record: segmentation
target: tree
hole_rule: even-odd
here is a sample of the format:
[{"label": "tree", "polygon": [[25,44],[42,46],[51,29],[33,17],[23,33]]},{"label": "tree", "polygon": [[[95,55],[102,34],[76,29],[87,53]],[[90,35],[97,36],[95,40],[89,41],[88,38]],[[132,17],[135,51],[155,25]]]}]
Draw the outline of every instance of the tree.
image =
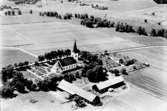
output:
[{"label": "tree", "polygon": [[137,32],[139,35],[143,35],[147,36],[148,35],[145,29],[146,28],[144,28],[140,26],[137,31]]},{"label": "tree", "polygon": [[12,65],[8,65],[7,67],[2,68],[2,72],[1,70],[2,74],[2,81],[3,83],[7,81],[9,79],[13,77],[13,75],[14,67]]},{"label": "tree", "polygon": [[75,75],[77,79],[78,78],[81,79],[81,76],[79,72],[77,71]]},{"label": "tree", "polygon": [[18,14],[18,15],[22,15],[22,13],[19,9]]},{"label": "tree", "polygon": [[86,74],[90,82],[96,82],[103,81],[107,79],[107,75],[106,70],[105,72],[101,65],[97,65],[92,69],[88,70]]},{"label": "tree", "polygon": [[115,76],[120,76],[120,71],[117,69],[115,69],[111,72],[115,74]]},{"label": "tree", "polygon": [[122,70],[121,68],[121,73],[125,75],[129,75],[128,74],[125,68],[123,68]]},{"label": "tree", "polygon": [[28,12],[31,14],[34,12],[31,10]]},{"label": "tree", "polygon": [[16,96],[14,93],[14,89],[8,85],[4,85],[6,86],[3,86],[2,90],[0,91],[0,95],[4,98],[10,98]]},{"label": "tree", "polygon": [[25,80],[22,73],[18,71],[14,71],[13,74],[13,78],[9,81],[9,85],[15,88],[18,92],[23,93],[27,92],[25,90]]},{"label": "tree", "polygon": [[45,59],[46,58],[42,55],[38,56],[38,58],[39,61],[44,61]]},{"label": "tree", "polygon": [[148,20],[146,19],[143,20],[145,21],[143,22],[148,23]]},{"label": "tree", "polygon": [[119,22],[116,26],[116,29],[114,30],[119,31],[120,29],[120,25]]},{"label": "tree", "polygon": [[152,29],[150,35],[154,37],[157,36],[157,33],[155,29]]},{"label": "tree", "polygon": [[122,64],[124,64],[124,60],[123,59],[119,59],[119,63]]},{"label": "tree", "polygon": [[39,66],[39,64],[36,60],[34,64],[35,66]]},{"label": "tree", "polygon": [[69,49],[65,50],[65,55],[69,56],[70,54],[71,56],[71,51],[72,50]]},{"label": "tree", "polygon": [[23,83],[20,81],[16,81],[16,82],[15,86],[17,91],[21,93],[25,93],[26,92],[25,89],[24,83]]},{"label": "tree", "polygon": [[10,13],[13,15],[15,15],[15,11],[14,10]]},{"label": "tree", "polygon": [[157,35],[163,37],[164,37],[165,30],[163,29],[159,29]]},{"label": "tree", "polygon": [[48,85],[49,83],[49,81],[45,80],[42,81],[42,80],[38,82],[37,85],[41,91],[49,91]]}]

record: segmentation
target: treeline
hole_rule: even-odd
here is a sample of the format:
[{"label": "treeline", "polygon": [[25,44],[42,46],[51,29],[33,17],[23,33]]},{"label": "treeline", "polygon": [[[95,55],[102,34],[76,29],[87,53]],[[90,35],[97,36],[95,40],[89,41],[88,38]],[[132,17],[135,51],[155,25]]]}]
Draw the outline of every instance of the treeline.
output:
[{"label": "treeline", "polygon": [[38,61],[50,60],[60,58],[64,56],[70,56],[71,54],[71,50],[70,49],[67,49],[63,50],[59,50],[53,51],[46,53],[43,55],[38,56]]},{"label": "treeline", "polygon": [[6,15],[4,16],[11,16],[22,15],[22,11],[19,9],[14,10],[16,9],[11,9],[7,11],[6,10],[4,14]]},{"label": "treeline", "polygon": [[167,2],[167,0],[154,0],[156,3],[161,4],[166,4]]},{"label": "treeline", "polygon": [[150,33],[150,36],[157,37],[158,36],[162,37],[167,38],[167,30],[163,29],[152,29]]},{"label": "treeline", "polygon": [[71,13],[67,13],[64,15],[62,15],[55,11],[56,12],[47,11],[49,12],[40,12],[39,15],[42,16],[52,17],[56,17],[58,19],[70,20],[73,16]]},{"label": "treeline", "polygon": [[113,27],[115,28],[115,31],[120,32],[132,33],[136,33],[140,35],[148,36],[159,37],[157,36],[167,38],[167,30],[163,29],[152,29],[151,32],[146,31],[146,29],[145,28],[140,26],[136,28],[137,27],[133,28],[135,27],[126,23],[122,23],[120,22],[116,23],[112,21],[108,21],[110,20],[99,18],[101,17],[90,16],[87,14],[74,14],[74,17],[78,19],[82,19],[81,20],[80,24],[85,26],[89,28],[93,28],[104,27],[108,28]]},{"label": "treeline", "polygon": [[107,28],[111,27],[115,27],[114,26],[115,23],[107,20],[108,19],[103,19],[99,17],[89,16],[87,15],[89,14],[74,14],[74,17],[77,19],[81,19],[80,25],[81,23],[81,25],[85,25],[85,26],[90,28],[105,27],[109,27]]},{"label": "treeline", "polygon": [[146,29],[145,28],[140,26],[137,28],[136,27],[136,31],[133,26],[129,25],[126,23],[118,23],[115,28],[116,31],[121,32],[134,33],[138,33],[136,34],[147,36],[160,37],[167,38],[167,30],[163,29],[151,29],[151,31],[150,32],[146,31]]},{"label": "treeline", "polygon": [[[145,27],[139,26],[140,27],[135,27],[126,23],[117,22],[117,23],[113,21],[111,21],[107,19],[103,19],[99,17],[96,17],[91,15],[91,16],[87,14],[82,14],[74,13],[76,14],[68,13],[64,14],[66,15],[62,15],[57,12],[40,12],[39,15],[41,16],[56,17],[56,18],[61,19],[68,20],[73,18],[77,19],[81,19],[80,24],[85,26],[89,28],[96,28],[100,27],[111,28],[111,27],[115,28],[115,31],[121,32],[132,33],[136,33],[140,35],[148,36],[159,37],[157,36],[167,38],[167,30],[163,29],[152,29],[151,32],[146,31]],[[148,23],[148,20],[144,20],[145,23]]]}]

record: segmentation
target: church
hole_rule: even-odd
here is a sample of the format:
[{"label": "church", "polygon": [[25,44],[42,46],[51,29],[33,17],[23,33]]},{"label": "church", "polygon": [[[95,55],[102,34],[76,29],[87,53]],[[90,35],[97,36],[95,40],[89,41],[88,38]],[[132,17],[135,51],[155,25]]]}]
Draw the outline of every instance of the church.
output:
[{"label": "church", "polygon": [[66,57],[58,60],[53,66],[51,69],[51,72],[60,73],[61,73],[72,70],[76,68],[77,68],[78,56],[79,51],[77,47],[76,41],[76,39],[74,43],[73,50],[71,52],[71,56],[70,57]]}]

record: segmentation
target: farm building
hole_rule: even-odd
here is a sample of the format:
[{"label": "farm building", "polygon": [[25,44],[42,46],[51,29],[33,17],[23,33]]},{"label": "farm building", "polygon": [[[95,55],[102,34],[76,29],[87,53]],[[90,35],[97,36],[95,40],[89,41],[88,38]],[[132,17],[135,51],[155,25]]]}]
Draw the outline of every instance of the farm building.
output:
[{"label": "farm building", "polygon": [[93,105],[97,105],[101,103],[100,98],[99,97],[95,95],[80,88],[64,80],[60,81],[59,85],[57,87],[62,90],[67,92],[72,95],[77,95],[82,98],[87,102]]},{"label": "farm building", "polygon": [[108,89],[113,88],[114,89],[118,88],[122,86],[125,86],[126,85],[122,76],[118,76],[120,77],[115,77],[112,79],[106,80],[108,81],[101,82],[97,84],[92,86],[92,89],[100,93],[104,93],[108,91]]}]

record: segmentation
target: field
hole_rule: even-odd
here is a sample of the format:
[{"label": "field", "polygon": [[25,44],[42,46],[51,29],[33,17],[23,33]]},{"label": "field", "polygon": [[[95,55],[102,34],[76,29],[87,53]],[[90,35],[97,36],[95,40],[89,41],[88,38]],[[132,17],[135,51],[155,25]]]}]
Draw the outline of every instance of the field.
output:
[{"label": "field", "polygon": [[[148,62],[152,66],[132,73],[126,78],[130,85],[130,89],[125,93],[116,97],[105,97],[103,101],[105,106],[99,107],[95,107],[89,106],[84,109],[77,109],[81,110],[92,111],[92,110],[103,111],[167,111],[167,77],[166,75],[167,71],[166,69],[167,65],[165,62],[167,59],[165,55],[167,55],[167,48],[164,46],[167,46],[167,39],[157,37],[157,38],[141,36],[135,34],[131,34],[115,32],[114,29],[98,28],[100,29],[90,29],[80,25],[76,24],[71,21],[58,20],[54,18],[40,17],[37,14],[38,11],[43,9],[32,6],[27,6],[25,10],[33,9],[35,14],[31,15],[27,13],[21,16],[5,17],[3,16],[0,24],[0,30],[2,30],[2,39],[0,39],[0,45],[4,47],[15,47],[13,48],[1,48],[2,56],[1,67],[10,64],[27,60],[30,61],[35,61],[36,59],[33,55],[39,55],[49,51],[64,48],[68,48],[72,49],[73,44],[76,39],[77,43],[79,49],[84,50],[92,51],[92,52],[108,50],[113,51],[120,51],[120,49],[124,49],[124,52],[119,52],[124,55],[128,55],[130,57],[134,57],[138,59],[143,62]],[[109,11],[101,11],[93,9],[90,7],[81,7],[77,4],[73,3],[68,3],[60,4],[60,1],[56,4],[50,4],[55,1],[49,1],[50,5],[48,5],[47,10],[57,10],[62,12],[60,13],[71,12],[88,13],[103,17],[108,13],[107,17],[111,17],[111,19],[115,19],[122,20],[127,15],[128,15],[124,21],[129,21],[134,24],[140,24],[145,25],[141,16],[142,22],[138,22],[137,23],[138,19],[132,17],[137,11],[139,15],[142,15],[146,7],[148,12],[155,7],[162,7],[156,4],[151,0],[125,0],[113,1],[105,0],[104,4],[109,6]],[[33,92],[28,94],[21,94],[15,98],[2,101],[3,111],[46,111],[46,110],[50,111],[59,110],[66,111],[68,107],[69,111],[75,110],[70,106],[74,103],[68,103],[62,104],[64,101],[58,92]],[[99,2],[102,0],[94,0],[90,2],[90,0],[87,0],[83,2],[92,3]],[[33,104],[29,101],[32,99],[36,99],[39,101]],[[152,27],[152,24],[149,24],[149,27]],[[18,50],[17,48],[22,49]]]},{"label": "field", "polygon": [[0,49],[1,55],[2,59],[1,57],[0,66],[1,68],[10,64],[18,63],[21,62],[28,61],[32,62],[36,60],[36,58],[31,55],[28,54],[20,50],[12,48],[2,48],[4,49]]},{"label": "field", "polygon": [[151,64],[151,67],[147,68],[143,70],[134,72],[129,75],[131,76],[128,76],[127,80],[138,86],[148,90],[155,93],[158,97],[161,97],[167,99],[167,86],[166,88],[167,82],[167,77],[166,75],[167,71],[165,67],[167,67],[167,66],[166,62],[162,62],[167,60],[167,57],[165,56],[167,51],[167,48],[165,47],[157,48],[153,47],[155,48],[141,49],[143,48],[133,51],[135,50],[124,52],[122,52],[122,53],[130,56],[136,58],[141,61],[146,62]]},{"label": "field", "polygon": [[[93,29],[89,29],[79,25],[71,24],[67,22],[49,22],[47,23],[43,23],[25,24],[5,25],[3,25],[4,32],[3,33],[6,38],[4,38],[5,43],[4,41],[3,43],[4,45],[15,46],[29,51],[33,53],[38,55],[46,52],[50,50],[53,50],[59,48],[72,48],[74,40],[76,39],[79,48],[84,50],[95,51],[103,50],[107,49],[111,50],[125,48],[140,46],[142,45],[140,44],[126,40],[116,36],[103,33],[101,33]],[[13,40],[16,38],[17,41],[11,41],[10,35],[10,30],[14,33]],[[15,45],[14,42],[19,43],[19,41],[21,41],[19,45]],[[26,42],[29,45],[25,45]]]}]

